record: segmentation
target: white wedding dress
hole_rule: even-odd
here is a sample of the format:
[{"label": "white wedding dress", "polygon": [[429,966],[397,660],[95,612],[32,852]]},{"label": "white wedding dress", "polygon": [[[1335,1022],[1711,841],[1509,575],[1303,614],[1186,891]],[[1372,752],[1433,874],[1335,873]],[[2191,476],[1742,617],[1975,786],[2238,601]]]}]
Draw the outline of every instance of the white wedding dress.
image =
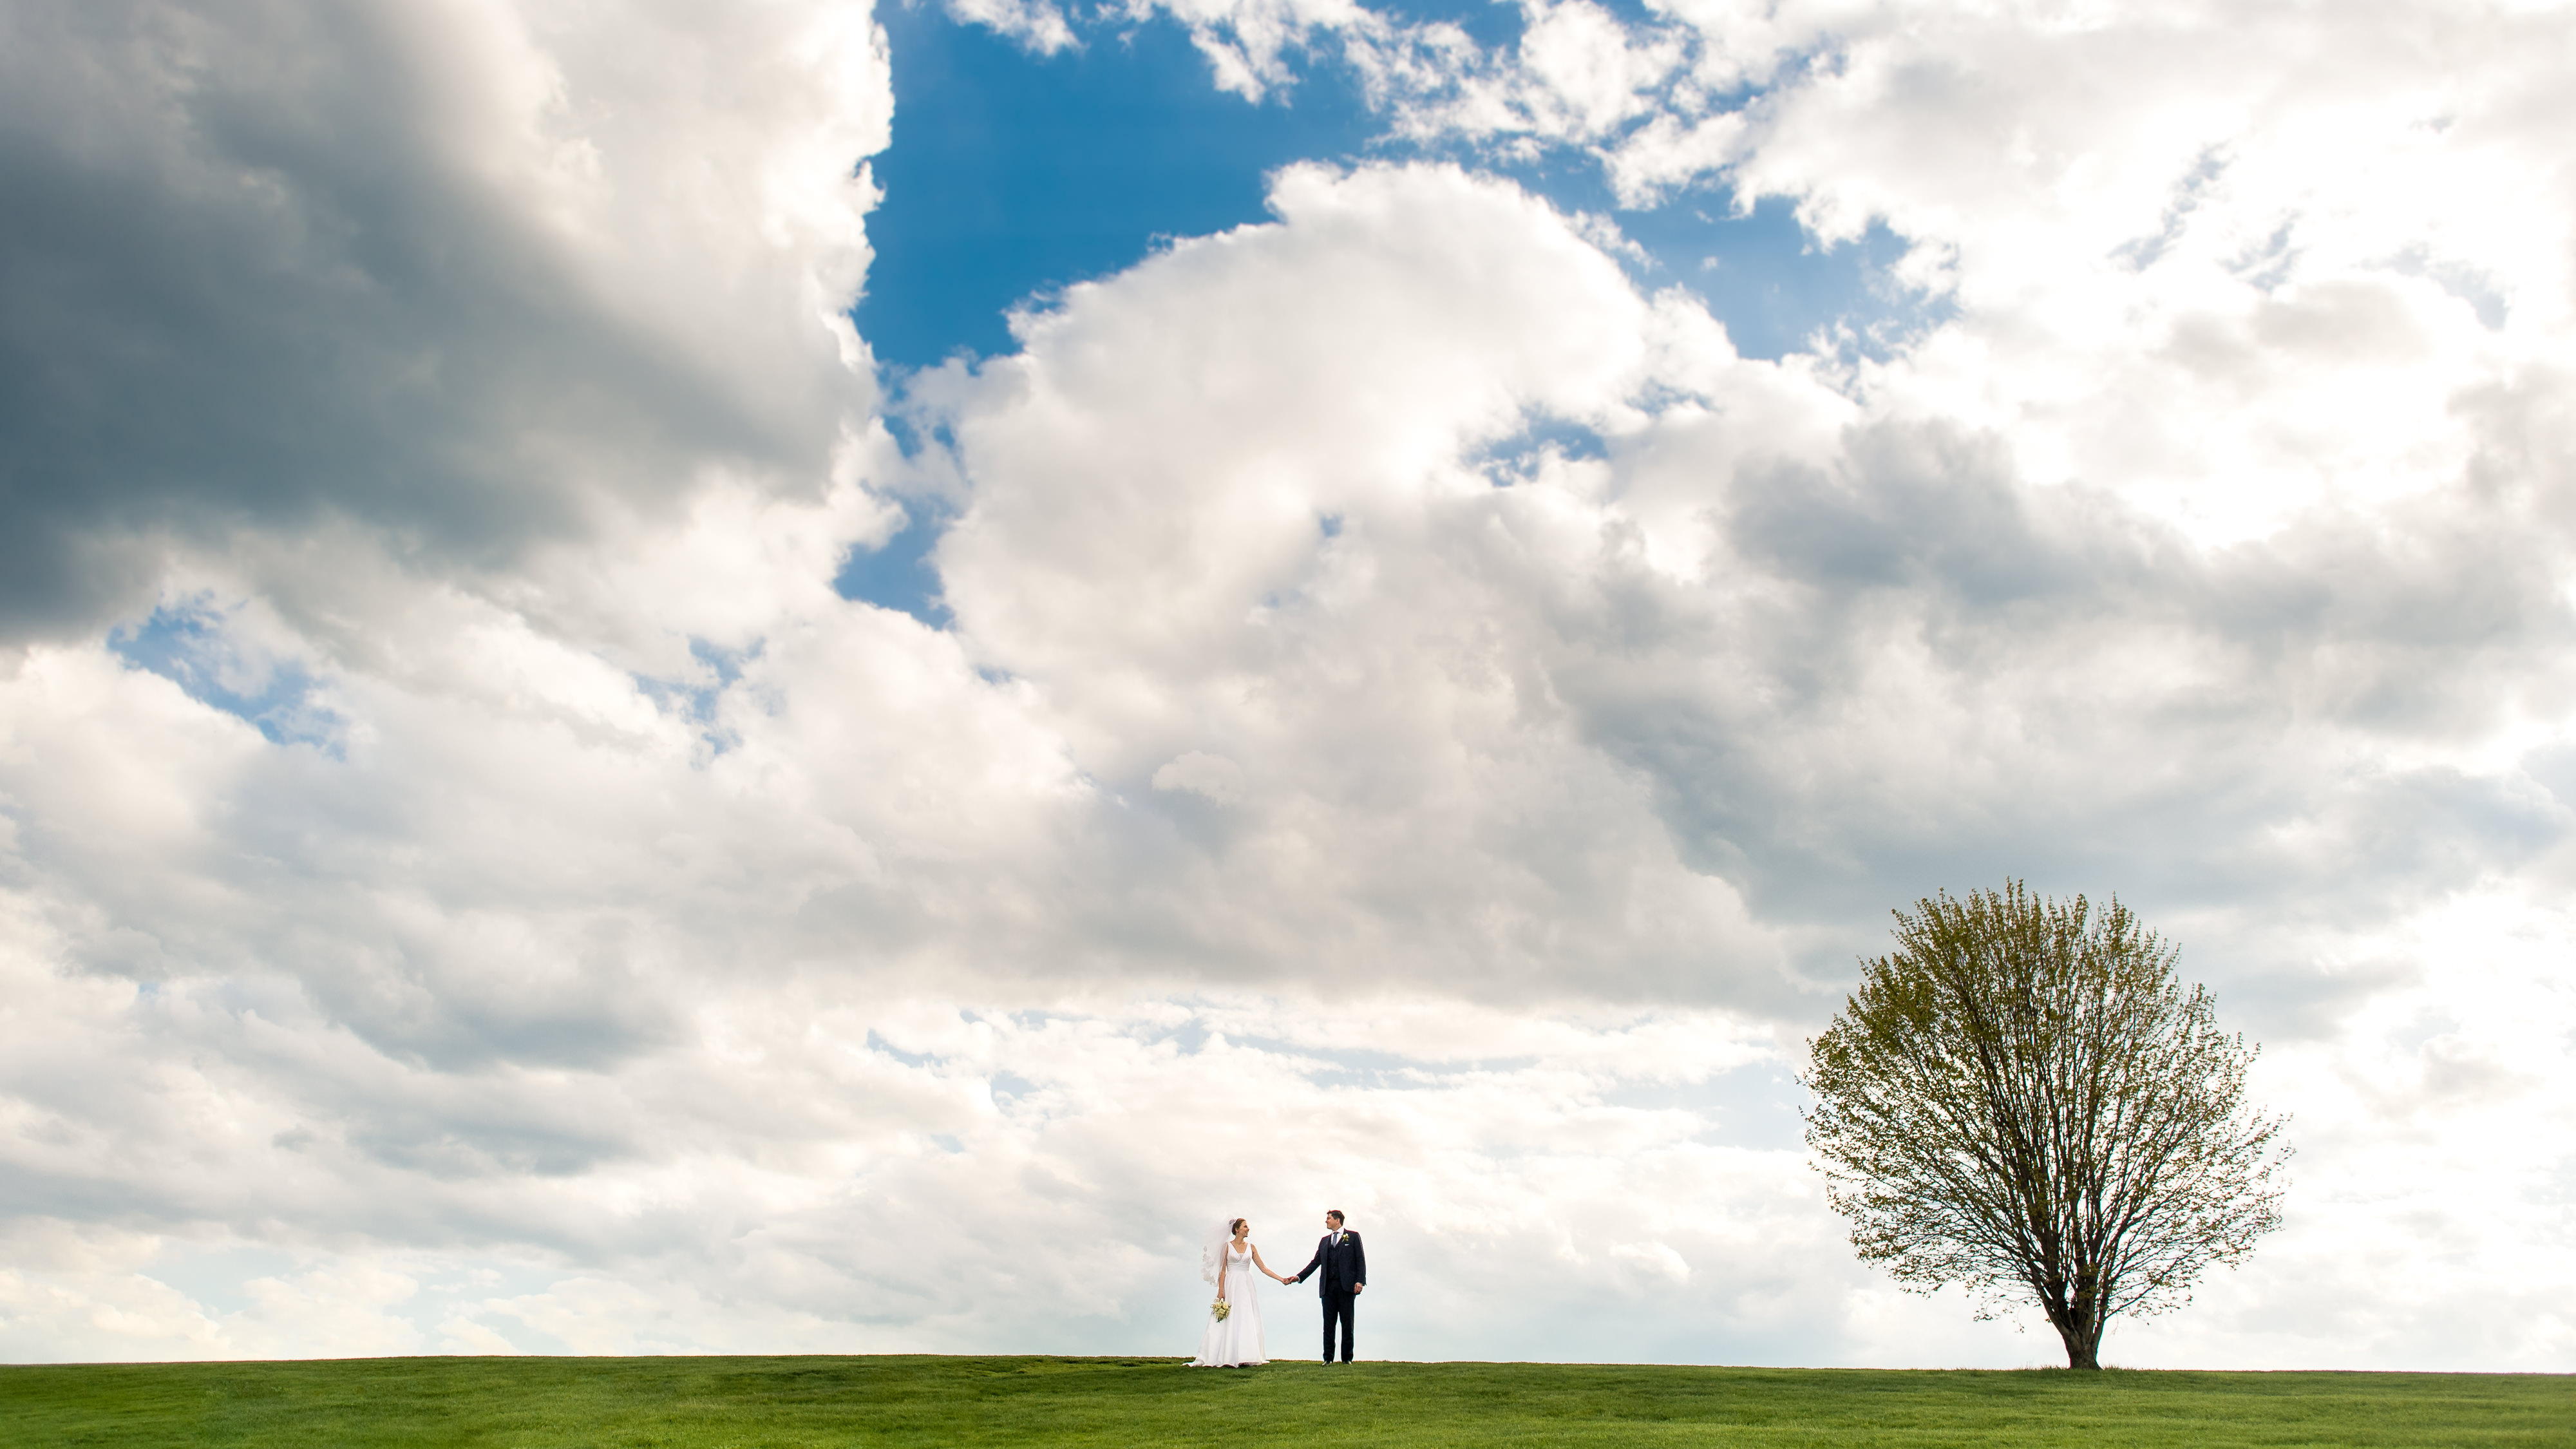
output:
[{"label": "white wedding dress", "polygon": [[1256,1272],[1251,1252],[1234,1253],[1229,1246],[1225,1254],[1225,1293],[1232,1306],[1228,1317],[1220,1322],[1209,1312],[1199,1353],[1189,1366],[1252,1366],[1266,1363]]}]

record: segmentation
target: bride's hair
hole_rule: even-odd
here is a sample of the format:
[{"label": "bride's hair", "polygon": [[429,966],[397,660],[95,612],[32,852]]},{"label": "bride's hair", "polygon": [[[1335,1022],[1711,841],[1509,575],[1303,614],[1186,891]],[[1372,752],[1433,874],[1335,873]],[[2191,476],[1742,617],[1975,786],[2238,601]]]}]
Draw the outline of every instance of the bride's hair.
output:
[{"label": "bride's hair", "polygon": [[1239,1233],[1245,1226],[1246,1220],[1240,1217],[1236,1217],[1229,1220],[1228,1227],[1230,1233]]}]

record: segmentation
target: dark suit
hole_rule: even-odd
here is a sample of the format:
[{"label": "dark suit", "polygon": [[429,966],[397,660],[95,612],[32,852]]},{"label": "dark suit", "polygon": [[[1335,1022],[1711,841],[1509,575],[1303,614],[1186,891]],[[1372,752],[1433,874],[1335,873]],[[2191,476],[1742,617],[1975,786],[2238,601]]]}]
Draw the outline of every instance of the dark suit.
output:
[{"label": "dark suit", "polygon": [[1323,1313],[1323,1359],[1329,1363],[1334,1357],[1337,1321],[1340,1329],[1341,1359],[1350,1363],[1354,1348],[1354,1312],[1357,1290],[1366,1283],[1365,1252],[1357,1232],[1344,1230],[1337,1245],[1331,1233],[1320,1239],[1315,1255],[1292,1281],[1302,1283],[1308,1276],[1321,1272],[1320,1295]]}]

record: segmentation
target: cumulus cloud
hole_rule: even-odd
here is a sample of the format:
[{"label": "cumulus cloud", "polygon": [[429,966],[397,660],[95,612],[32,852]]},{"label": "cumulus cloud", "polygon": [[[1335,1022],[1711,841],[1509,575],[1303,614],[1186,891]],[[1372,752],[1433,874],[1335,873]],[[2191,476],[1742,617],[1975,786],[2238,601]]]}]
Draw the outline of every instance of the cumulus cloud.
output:
[{"label": "cumulus cloud", "polygon": [[[1280,1259],[1327,1202],[1351,1209],[1391,1265],[1370,1335],[1390,1355],[2038,1363],[2047,1344],[1903,1297],[1852,1263],[1798,1150],[1791,1071],[1893,904],[2002,877],[2127,897],[2271,1046],[2260,1087],[2302,1124],[2292,1229],[2190,1315],[2123,1332],[2140,1362],[2563,1367],[2576,1333],[2549,1295],[2575,1269],[2552,1224],[2567,1118],[2570,801],[2565,189],[2528,15],[2437,16],[2439,65],[2312,11],[2257,16],[2295,66],[2209,64],[2196,13],[2055,12],[1534,8],[1515,48],[1329,6],[1186,11],[1246,95],[1290,80],[1299,45],[1366,42],[1398,133],[1585,150],[1635,194],[1710,180],[1794,198],[1820,246],[1878,220],[1906,243],[1896,282],[1953,305],[1892,342],[1747,360],[1695,297],[1644,286],[1625,243],[1467,157],[1283,169],[1267,222],[1175,244],[1019,313],[1014,353],[876,384],[844,316],[864,279],[865,157],[886,142],[885,63],[864,10],[746,5],[718,45],[680,10],[28,8],[0,134],[41,207],[9,222],[9,477],[16,646],[0,675],[1,1351],[17,1358],[559,1349],[1186,1349],[1198,1225],[1241,1210]],[[839,597],[833,576],[933,490],[956,512],[934,551],[947,627]],[[2448,209],[2452,174],[2513,178],[2471,226]],[[1048,47],[1043,8],[959,11]],[[2527,1309],[2513,1337],[2456,1331],[2508,1300]]]},{"label": "cumulus cloud", "polygon": [[720,52],[695,7],[639,3],[533,15],[508,4],[181,5],[134,2],[14,5],[0,84],[0,181],[13,199],[0,267],[0,423],[12,441],[0,486],[9,513],[0,624],[16,640],[90,625],[150,594],[164,543],[339,520],[390,533],[403,551],[468,565],[510,560],[532,541],[583,535],[606,515],[670,506],[717,475],[813,493],[869,404],[866,352],[843,316],[869,259],[860,218],[873,198],[863,159],[883,146],[890,105],[884,58],[865,7],[750,5],[728,18]]}]

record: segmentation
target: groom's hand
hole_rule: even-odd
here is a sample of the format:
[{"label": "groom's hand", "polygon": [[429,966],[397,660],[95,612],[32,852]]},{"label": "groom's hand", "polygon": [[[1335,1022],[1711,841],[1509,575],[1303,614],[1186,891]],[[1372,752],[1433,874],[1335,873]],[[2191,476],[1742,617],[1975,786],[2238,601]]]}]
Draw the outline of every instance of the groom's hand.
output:
[{"label": "groom's hand", "polygon": [[1363,1292],[1365,1288],[1365,1283],[1360,1284],[1355,1284],[1352,1290],[1355,1296]]}]

